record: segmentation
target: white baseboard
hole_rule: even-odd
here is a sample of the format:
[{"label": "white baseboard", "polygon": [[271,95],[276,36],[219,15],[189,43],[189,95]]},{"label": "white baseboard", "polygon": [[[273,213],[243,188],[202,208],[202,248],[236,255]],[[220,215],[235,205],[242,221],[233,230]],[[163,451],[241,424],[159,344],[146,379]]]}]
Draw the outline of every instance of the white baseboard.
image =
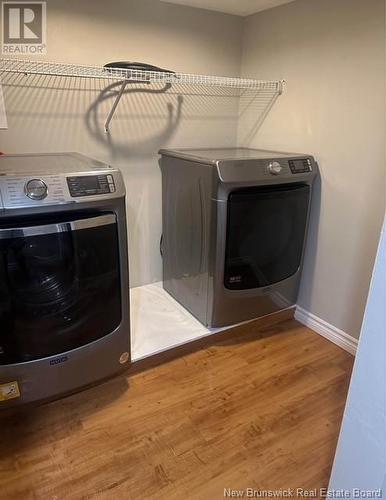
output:
[{"label": "white baseboard", "polygon": [[343,331],[332,325],[327,322],[302,308],[297,305],[295,313],[295,319],[298,321],[345,350],[354,355],[356,354],[358,342],[357,340]]}]

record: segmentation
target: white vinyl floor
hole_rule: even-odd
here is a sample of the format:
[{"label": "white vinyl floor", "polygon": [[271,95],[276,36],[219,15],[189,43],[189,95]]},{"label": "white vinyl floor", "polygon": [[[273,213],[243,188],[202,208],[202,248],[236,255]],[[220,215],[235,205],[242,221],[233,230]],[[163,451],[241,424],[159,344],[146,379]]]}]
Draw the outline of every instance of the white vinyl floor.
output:
[{"label": "white vinyl floor", "polygon": [[172,348],[218,332],[228,328],[209,329],[204,326],[162,288],[162,282],[152,284],[130,289],[131,317],[131,338],[132,360],[136,361]]}]

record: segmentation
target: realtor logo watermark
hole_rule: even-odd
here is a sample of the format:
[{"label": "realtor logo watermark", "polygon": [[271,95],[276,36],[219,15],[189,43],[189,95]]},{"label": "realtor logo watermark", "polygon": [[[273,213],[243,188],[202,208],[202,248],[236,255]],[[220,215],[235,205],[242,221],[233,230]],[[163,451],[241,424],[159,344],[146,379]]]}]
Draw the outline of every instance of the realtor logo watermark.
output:
[{"label": "realtor logo watermark", "polygon": [[2,4],[2,54],[25,55],[37,55],[46,54],[46,2],[25,1],[27,2],[5,1]]}]

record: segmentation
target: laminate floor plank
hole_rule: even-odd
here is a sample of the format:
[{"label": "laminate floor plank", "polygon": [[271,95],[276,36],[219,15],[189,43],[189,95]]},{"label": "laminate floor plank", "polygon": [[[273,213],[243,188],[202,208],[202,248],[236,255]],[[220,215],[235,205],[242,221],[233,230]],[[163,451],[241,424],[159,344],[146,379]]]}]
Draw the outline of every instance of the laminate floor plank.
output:
[{"label": "laminate floor plank", "polygon": [[210,339],[180,350],[178,356],[166,354],[155,360],[137,363],[125,374],[82,392],[37,408],[29,408],[15,415],[0,415],[0,499],[62,500],[99,499],[215,500],[224,498],[224,488],[240,489],[321,488],[327,486],[349,383],[353,361],[352,356],[291,318],[286,318],[275,325],[249,323],[237,328],[233,334],[217,334]]}]

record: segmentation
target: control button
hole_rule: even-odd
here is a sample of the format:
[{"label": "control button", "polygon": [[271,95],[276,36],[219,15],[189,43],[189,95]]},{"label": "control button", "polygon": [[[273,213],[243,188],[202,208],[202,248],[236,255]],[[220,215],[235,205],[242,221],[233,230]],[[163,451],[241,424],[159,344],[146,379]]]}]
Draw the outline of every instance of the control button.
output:
[{"label": "control button", "polygon": [[32,179],[26,183],[25,186],[25,192],[26,196],[33,200],[40,200],[45,199],[48,193],[48,189],[47,186],[43,180],[39,179]]},{"label": "control button", "polygon": [[273,175],[278,175],[282,171],[282,167],[279,162],[275,161],[272,162],[268,164],[268,171]]},{"label": "control button", "polygon": [[115,188],[114,184],[109,184],[109,189],[111,193],[114,193],[115,192]]},{"label": "control button", "polygon": [[112,184],[113,183],[113,179],[112,175],[107,175],[107,180],[109,184]]}]

